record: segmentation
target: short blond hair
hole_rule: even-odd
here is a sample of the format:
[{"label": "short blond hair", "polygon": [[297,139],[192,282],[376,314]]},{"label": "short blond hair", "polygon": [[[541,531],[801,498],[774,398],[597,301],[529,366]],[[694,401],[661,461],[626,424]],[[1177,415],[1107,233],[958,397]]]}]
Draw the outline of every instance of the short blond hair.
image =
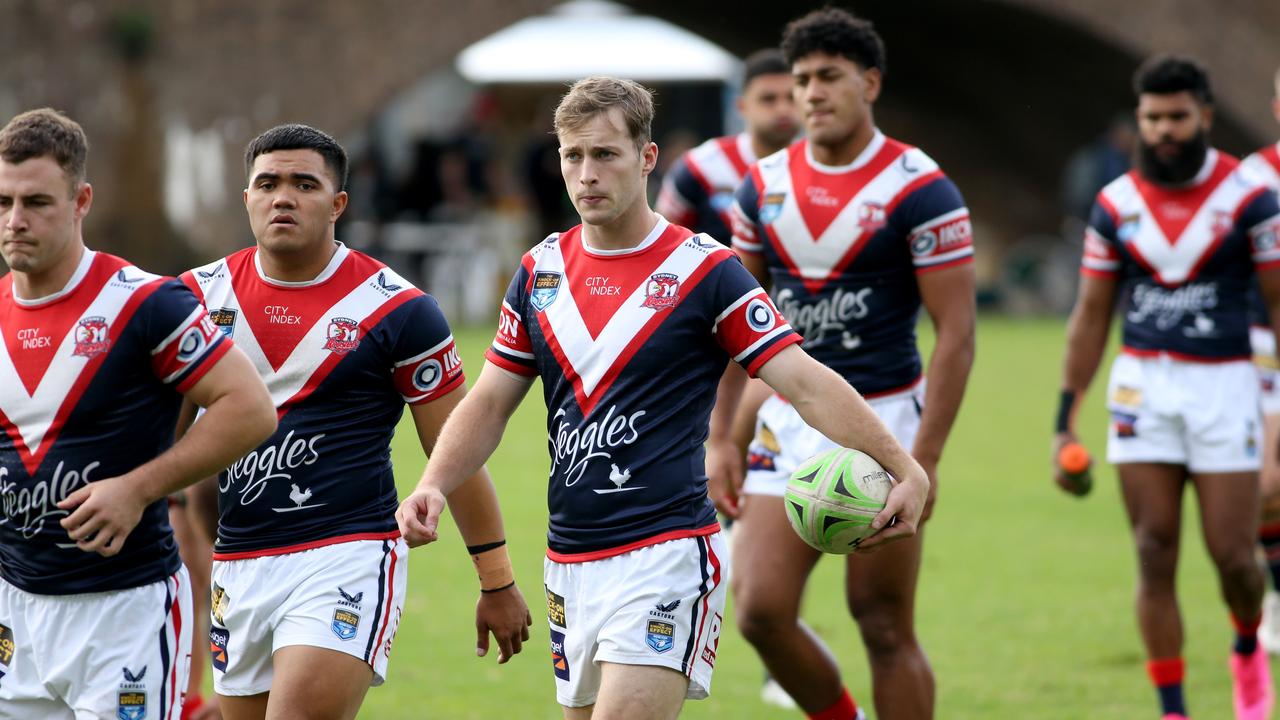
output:
[{"label": "short blond hair", "polygon": [[578,81],[571,86],[556,108],[554,116],[554,128],[557,135],[580,128],[598,114],[617,107],[621,112],[629,134],[639,150],[651,141],[651,127],[654,114],[653,94],[649,89],[633,81],[606,76],[593,76]]}]

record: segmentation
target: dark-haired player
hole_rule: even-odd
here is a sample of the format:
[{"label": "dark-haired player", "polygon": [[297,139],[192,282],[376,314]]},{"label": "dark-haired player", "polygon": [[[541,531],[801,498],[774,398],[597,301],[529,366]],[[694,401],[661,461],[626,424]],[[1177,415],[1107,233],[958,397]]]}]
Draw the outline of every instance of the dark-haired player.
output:
[{"label": "dark-haired player", "polygon": [[[383,683],[404,602],[408,549],[395,520],[397,496],[388,443],[407,403],[423,448],[429,455],[443,421],[465,393],[462,367],[449,328],[435,301],[381,263],[334,240],[334,223],[346,207],[347,154],[332,137],[306,125],[281,125],[250,142],[245,157],[248,185],[243,195],[256,245],[182,275],[220,328],[246,350],[270,391],[281,421],[274,436],[235,462],[218,478],[220,517],[214,555],[210,642],[221,711],[229,720],[283,716],[353,718],[370,686]],[[496,495],[486,472],[480,468],[450,501],[454,516],[480,571],[482,596],[477,607],[478,653],[484,654],[491,631],[500,645],[499,662],[505,662],[528,637],[529,613],[512,577]]]},{"label": "dark-haired player", "polygon": [[[788,24],[781,44],[793,76],[808,137],[756,164],[738,191],[733,243],[750,271],[772,284],[771,297],[804,338],[806,350],[861,391],[878,415],[933,478],[961,399],[974,352],[974,291],[970,216],[956,187],[923,151],[884,136],[876,127],[871,108],[881,92],[885,62],[884,45],[869,22],[828,7]],[[734,543],[737,566],[733,586],[738,625],[776,679],[812,718],[848,720],[860,712],[841,680],[838,668],[816,635],[797,616],[802,591],[819,556],[790,531],[781,498],[789,474],[808,457],[832,446],[829,438],[806,424],[780,395],[761,405]],[[914,598],[921,553],[920,536],[873,555],[849,555],[845,575],[849,608],[859,624],[871,665],[877,711],[887,718],[925,718],[933,713],[934,680],[914,629]],[[922,304],[934,322],[938,340],[926,378],[915,342],[915,322]],[[709,463],[714,474],[733,448],[713,446]],[[734,402],[726,391],[718,402]]]},{"label": "dark-haired player", "polygon": [[[1196,491],[1204,536],[1236,633],[1229,660],[1237,720],[1268,719],[1274,699],[1265,652],[1257,648],[1264,582],[1254,556],[1258,526],[1261,453],[1278,451],[1263,446],[1258,377],[1250,361],[1248,289],[1256,272],[1273,319],[1280,318],[1280,250],[1276,242],[1280,219],[1275,193],[1238,167],[1238,162],[1208,145],[1214,106],[1207,73],[1194,60],[1160,55],[1145,62],[1134,76],[1139,136],[1138,167],[1104,187],[1098,195],[1086,233],[1081,284],[1069,325],[1055,451],[1075,439],[1074,412],[1102,359],[1117,298],[1123,320],[1123,346],[1111,369],[1106,398],[1111,416],[1106,459],[1116,464],[1138,554],[1137,618],[1165,719],[1185,718],[1183,632],[1175,588],[1183,492],[1189,485]],[[1056,469],[1058,484],[1069,483]]]}]

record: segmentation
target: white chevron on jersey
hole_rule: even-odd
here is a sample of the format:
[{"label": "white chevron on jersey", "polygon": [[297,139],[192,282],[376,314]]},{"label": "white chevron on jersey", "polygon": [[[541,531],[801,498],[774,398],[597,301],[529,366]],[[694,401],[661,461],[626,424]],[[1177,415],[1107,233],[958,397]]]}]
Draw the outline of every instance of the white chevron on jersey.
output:
[{"label": "white chevron on jersey", "polygon": [[[586,398],[591,398],[602,380],[615,365],[625,350],[647,325],[659,316],[659,312],[643,306],[647,291],[647,283],[640,283],[623,302],[615,315],[608,320],[598,337],[593,338],[582,317],[568,282],[562,281],[557,299],[539,316],[546,336],[558,344],[569,366],[561,369]],[[712,245],[718,250],[727,249],[717,243],[709,242],[706,235],[693,235],[675,248],[659,266],[654,269],[653,274],[669,273],[677,276],[682,284],[704,263],[712,257],[707,248]],[[565,277],[565,265],[559,242],[545,245],[537,259],[532,272],[556,272]],[[661,236],[669,226],[666,219],[660,219],[646,241],[651,241]],[[687,290],[681,285],[682,296]]]},{"label": "white chevron on jersey", "polygon": [[[16,429],[21,441],[15,443],[25,464],[31,468],[43,454],[42,445],[56,437],[58,424],[65,419],[69,405],[76,401],[73,389],[88,367],[101,364],[94,359],[75,355],[73,351],[80,323],[76,321],[62,339],[49,365],[33,393],[29,394],[4,343],[0,343],[0,410]],[[116,320],[136,291],[161,278],[130,265],[122,268],[99,290],[98,294],[81,315],[81,319],[100,317],[104,319],[109,333],[116,328]],[[86,251],[77,272],[82,280],[93,261],[94,251]],[[80,280],[73,278],[64,294],[77,286]]]},{"label": "white chevron on jersey", "polygon": [[[911,184],[939,170],[938,164],[919,149],[909,148],[900,158],[888,164],[875,178],[870,180],[852,197],[818,238],[814,238],[796,200],[789,166],[792,147],[760,161],[757,166],[768,195],[785,193],[778,216],[772,223],[772,237],[776,245],[783,249],[802,278],[811,281],[825,281],[846,259],[849,252],[872,236],[878,228],[859,223],[859,210],[868,203],[886,208]],[[869,161],[877,155],[885,142],[884,136],[879,133],[859,158]],[[903,169],[904,163],[910,167],[910,172]]]},{"label": "white chevron on jersey", "polygon": [[1256,174],[1261,182],[1280,193],[1280,142],[1260,150],[1246,157],[1241,164],[1242,169]]},{"label": "white chevron on jersey", "polygon": [[[363,326],[363,321],[386,304],[404,293],[418,292],[411,284],[388,267],[379,268],[343,297],[338,299],[307,331],[278,370],[272,367],[246,319],[246,313],[235,293],[232,278],[222,260],[196,270],[193,274],[202,289],[205,308],[222,308],[236,311],[232,335],[236,344],[250,359],[264,380],[276,407],[283,411],[287,405],[300,402],[310,391],[309,382],[329,366],[336,363],[340,356],[324,347],[329,337],[330,318],[340,317],[354,319]],[[394,292],[388,289],[397,286]]]},{"label": "white chevron on jersey", "polygon": [[[1227,174],[1209,194],[1177,237],[1167,237],[1152,208],[1148,206],[1131,173],[1120,177],[1102,190],[1100,197],[1114,209],[1118,235],[1125,234],[1120,240],[1148,267],[1156,280],[1165,285],[1181,284],[1192,278],[1202,263],[1234,225],[1234,218],[1241,205],[1257,191],[1257,185],[1244,182],[1234,173]],[[1200,182],[1205,182],[1219,163],[1217,151],[1210,148],[1205,164],[1206,172]]]}]

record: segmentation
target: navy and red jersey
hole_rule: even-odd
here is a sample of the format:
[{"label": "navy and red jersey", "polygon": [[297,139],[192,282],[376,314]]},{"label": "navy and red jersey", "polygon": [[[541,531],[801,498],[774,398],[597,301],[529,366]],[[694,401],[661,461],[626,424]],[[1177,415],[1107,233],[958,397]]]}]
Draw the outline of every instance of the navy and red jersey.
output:
[{"label": "navy and red jersey", "polygon": [[281,283],[264,275],[255,248],[246,249],[181,276],[203,301],[214,323],[237,343],[258,369],[278,409],[277,433],[219,475],[220,519],[214,559],[227,560],[287,553],[352,540],[398,537],[394,514],[398,504],[389,445],[405,404],[428,403],[464,385],[462,367],[447,323],[434,300],[375,259],[339,244],[331,261],[313,281]]},{"label": "navy and red jersey", "polygon": [[715,138],[705,142],[682,155],[665,176],[655,209],[674,224],[690,228],[699,233],[705,233],[722,242],[728,242],[731,236],[731,211],[735,192],[749,168],[756,160],[749,134],[743,133],[737,135]]},{"label": "navy and red jersey", "polygon": [[12,273],[0,279],[0,428],[0,503],[0,576],[22,590],[38,594],[59,595],[128,589],[163,580],[178,570],[180,561],[169,524],[166,500],[150,503],[118,554],[109,558],[79,550],[58,522],[69,514],[55,505],[88,483],[124,475],[159,456],[172,445],[181,398],[232,346],[216,329],[190,290],[175,280],[147,273],[117,257],[87,250],[64,290],[38,300],[16,297]]},{"label": "navy and red jersey", "polygon": [[887,137],[877,130],[868,146],[850,165],[835,167],[817,163],[804,139],[754,165],[736,193],[733,246],[740,254],[763,256],[771,275],[773,300],[804,339],[805,349],[868,397],[891,393],[916,384],[923,371],[914,333],[921,301],[916,275],[972,262],[973,248],[969,213],[957,188],[924,152]]},{"label": "navy and red jersey", "polygon": [[1210,148],[1200,173],[1184,187],[1170,189],[1148,181],[1133,170],[1104,187],[1098,194],[1085,237],[1082,273],[1121,282],[1124,352],[1140,356],[1164,355],[1191,361],[1226,361],[1250,358],[1247,309],[1250,284],[1256,269],[1280,267],[1280,250],[1276,241],[1280,226],[1280,212],[1275,195],[1248,173],[1238,171],[1238,160]]},{"label": "navy and red jersey", "polygon": [[640,246],[624,251],[599,251],[584,244],[581,226],[549,237],[526,254],[505,295],[497,336],[486,356],[490,362],[515,374],[541,377],[548,411],[547,430],[551,465],[549,483],[549,558],[564,562],[598,559],[667,540],[709,534],[718,530],[714,507],[707,494],[703,446],[719,380],[730,358],[753,374],[780,350],[800,340],[729,248],[661,218]]},{"label": "navy and red jersey", "polygon": [[[1280,193],[1280,142],[1263,148],[1245,158],[1241,164],[1241,170],[1252,174],[1260,181],[1274,191]],[[1256,283],[1251,293],[1249,307],[1251,325],[1266,328],[1270,327],[1267,308],[1261,292]]]}]

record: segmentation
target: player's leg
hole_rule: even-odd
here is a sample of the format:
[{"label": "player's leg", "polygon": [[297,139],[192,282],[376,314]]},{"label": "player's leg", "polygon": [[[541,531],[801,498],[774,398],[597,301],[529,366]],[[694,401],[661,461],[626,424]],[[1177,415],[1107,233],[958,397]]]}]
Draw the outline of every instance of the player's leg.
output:
[{"label": "player's leg", "polygon": [[223,720],[261,720],[266,717],[269,696],[268,692],[244,696],[231,696],[218,693],[219,702],[218,706]]},{"label": "player's leg", "polygon": [[935,697],[935,683],[928,660],[915,634],[914,621],[914,603],[923,545],[923,528],[916,536],[888,546],[874,553],[848,556],[846,578],[846,596],[850,610],[859,626],[872,673],[874,702],[878,715],[887,718],[932,718]]},{"label": "player's leg", "polygon": [[408,549],[402,539],[347,542],[281,557],[297,572],[289,597],[276,610],[277,621],[273,635],[272,681],[266,717],[272,720],[304,718],[341,720],[354,717],[370,686],[384,682],[392,644],[402,612],[406,582]]},{"label": "player's leg", "polygon": [[806,712],[813,713],[827,708],[841,697],[843,690],[839,669],[832,654],[821,640],[799,617],[800,605],[805,584],[820,555],[797,536],[786,518],[781,496],[750,494],[745,496],[733,538],[734,569],[731,578],[735,618],[741,633],[756,650],[769,673]]},{"label": "player's leg", "polygon": [[632,665],[606,662],[601,664],[601,683],[597,701],[587,714],[582,715],[583,708],[574,709],[577,714],[570,716],[566,711],[566,717],[591,717],[624,720],[672,720],[678,717],[686,696],[689,680],[685,675],[670,668],[644,665]]},{"label": "player's leg", "polygon": [[1254,551],[1258,513],[1258,484],[1256,472],[1235,472],[1231,473],[1197,473],[1193,475],[1198,495],[1205,541],[1218,574],[1222,595],[1230,611],[1236,634],[1229,663],[1232,673],[1236,716],[1241,720],[1263,720],[1269,718],[1274,699],[1266,653],[1259,647],[1258,636],[1265,585],[1263,574],[1255,561]]},{"label": "player's leg", "polygon": [[293,645],[280,648],[273,654],[274,675],[265,717],[272,720],[349,720],[355,716],[374,679],[373,669],[358,657],[332,649],[302,645]]},{"label": "player's leg", "polygon": [[[1280,452],[1276,452],[1280,444],[1280,412],[1271,412],[1264,398],[1264,411],[1268,411],[1264,418],[1264,440],[1262,445],[1263,465],[1261,476],[1261,520],[1259,536],[1267,572],[1268,587],[1264,600],[1264,617],[1259,637],[1265,649],[1273,655],[1280,655]],[[1273,391],[1280,395],[1280,386]],[[1280,376],[1274,381],[1280,385]]]},{"label": "player's leg", "polygon": [[1179,546],[1182,495],[1186,477],[1185,466],[1165,463],[1135,463],[1117,464],[1123,497],[1136,544],[1138,577],[1136,599],[1136,610],[1139,628],[1148,655],[1148,672],[1157,689],[1164,714],[1186,713],[1183,691],[1183,631],[1175,585]]},{"label": "player's leg", "polygon": [[210,574],[212,559],[212,544],[204,535],[190,517],[185,494],[179,492],[170,498],[169,517],[182,559],[191,579],[191,591],[193,599],[192,636],[192,647],[188,649],[192,659],[191,669],[182,716],[184,720],[216,717],[216,701],[207,707],[203,695],[204,680],[209,662],[208,655],[202,648],[209,629]]},{"label": "player's leg", "polygon": [[191,663],[192,603],[187,572],[181,568],[175,574],[162,581],[127,590],[68,597],[63,604],[68,611],[61,619],[61,627],[75,627],[83,645],[66,648],[76,660],[75,665],[43,668],[56,674],[64,674],[70,666],[79,672],[64,675],[63,695],[78,720],[110,717],[131,720],[146,718],[179,718]]}]

